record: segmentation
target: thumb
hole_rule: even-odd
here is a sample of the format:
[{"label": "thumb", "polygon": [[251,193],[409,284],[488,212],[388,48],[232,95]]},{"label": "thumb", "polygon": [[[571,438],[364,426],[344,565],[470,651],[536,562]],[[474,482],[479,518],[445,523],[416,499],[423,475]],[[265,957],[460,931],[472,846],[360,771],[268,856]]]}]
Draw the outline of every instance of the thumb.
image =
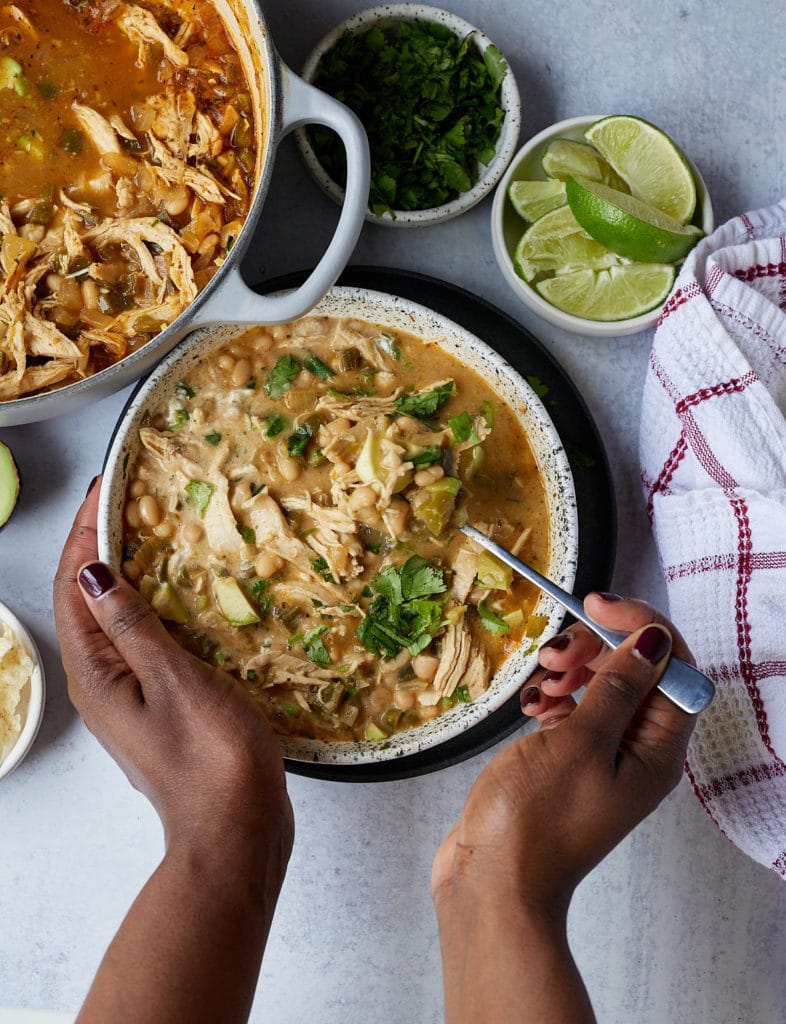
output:
[{"label": "thumb", "polygon": [[589,683],[585,694],[572,716],[574,726],[587,729],[593,736],[607,742],[610,750],[616,752],[623,737],[639,707],[663,675],[671,652],[672,640],[669,632],[663,625],[651,623],[634,632],[614,651],[608,655]]}]

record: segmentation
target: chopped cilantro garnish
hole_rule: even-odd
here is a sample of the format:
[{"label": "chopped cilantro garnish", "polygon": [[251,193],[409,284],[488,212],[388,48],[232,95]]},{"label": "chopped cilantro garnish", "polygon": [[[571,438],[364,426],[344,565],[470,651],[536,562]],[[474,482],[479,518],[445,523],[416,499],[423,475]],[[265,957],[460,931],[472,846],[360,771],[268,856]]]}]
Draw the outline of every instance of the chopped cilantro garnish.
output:
[{"label": "chopped cilantro garnish", "polygon": [[273,603],[273,598],[266,592],[270,581],[266,579],[256,579],[249,586],[249,591],[256,601],[262,618],[267,617],[272,609]]},{"label": "chopped cilantro garnish", "polygon": [[180,397],[187,399],[192,399],[196,395],[196,390],[184,382],[180,381],[175,385],[175,393]]},{"label": "chopped cilantro garnish", "polygon": [[325,381],[330,379],[335,375],[333,370],[325,363],[314,354],[308,353],[303,365],[311,373],[319,379]]},{"label": "chopped cilantro garnish", "polygon": [[441,461],[443,456],[443,450],[440,446],[427,447],[424,451],[409,457],[408,460],[416,467],[423,467]]},{"label": "chopped cilantro garnish", "polygon": [[264,428],[265,436],[269,438],[275,437],[283,431],[287,427],[287,422],[285,418],[273,412],[264,422]]},{"label": "chopped cilantro garnish", "polygon": [[458,686],[454,692],[454,696],[459,702],[464,703],[470,702],[470,696],[469,691],[467,687],[462,685],[463,686]]},{"label": "chopped cilantro garnish", "polygon": [[306,654],[311,661],[319,665],[328,666],[332,664],[330,656],[321,638],[330,628],[326,625],[322,625],[312,630],[305,634],[302,640],[302,646]]},{"label": "chopped cilantro garnish", "polygon": [[448,420],[454,439],[458,443],[469,441],[476,445],[479,441],[473,419],[466,410],[457,416]]},{"label": "chopped cilantro garnish", "polygon": [[237,529],[245,543],[251,545],[256,544],[256,536],[253,528],[241,524],[237,524]]},{"label": "chopped cilantro garnish", "polygon": [[320,556],[312,560],[309,561],[315,572],[319,574],[325,582],[336,583],[335,579],[330,571],[329,565],[327,561],[324,557]]},{"label": "chopped cilantro garnish", "polygon": [[510,626],[506,621],[489,607],[487,601],[482,601],[478,606],[478,611],[483,627],[489,632],[495,635],[507,633],[510,631]]},{"label": "chopped cilantro garnish", "polygon": [[363,620],[356,629],[356,635],[365,648],[378,656],[393,659],[405,646],[413,656],[428,646],[442,620],[442,610],[446,599],[443,595],[447,589],[443,571],[420,556],[414,554],[399,568],[389,566],[374,576],[370,584],[376,594]]},{"label": "chopped cilantro garnish", "polygon": [[208,434],[204,435],[204,439],[206,443],[212,446],[217,446],[220,442],[222,438],[222,434],[218,432]]},{"label": "chopped cilantro garnish", "polygon": [[550,389],[538,376],[531,375],[526,377],[527,382],[539,398],[544,398],[549,393]]},{"label": "chopped cilantro garnish", "polygon": [[204,516],[215,488],[210,483],[199,480],[190,480],[185,488],[187,505],[188,504],[195,508],[200,518],[204,518]]},{"label": "chopped cilantro garnish", "polygon": [[168,428],[171,433],[181,429],[190,419],[190,415],[186,409],[180,408],[174,411],[173,421]]},{"label": "chopped cilantro garnish", "polygon": [[411,416],[423,420],[428,420],[443,408],[454,392],[454,381],[448,381],[431,390],[418,394],[409,394],[401,395],[394,400],[394,408],[398,414]]},{"label": "chopped cilantro garnish", "polygon": [[280,398],[290,390],[292,384],[300,371],[301,366],[297,359],[290,355],[284,355],[278,361],[268,376],[264,388],[268,396],[272,399]]},{"label": "chopped cilantro garnish", "polygon": [[313,431],[312,427],[308,424],[303,424],[292,433],[287,440],[287,451],[289,456],[293,458],[297,457],[303,454],[311,438]]},{"label": "chopped cilantro garnish", "polygon": [[[448,202],[471,188],[478,179],[478,164],[490,162],[505,113],[499,101],[499,89],[507,67],[498,50],[490,45],[482,56],[471,34],[463,40],[445,26],[423,21],[399,21],[360,32],[345,32],[319,62],[314,84],[345,102],[359,116],[369,136],[372,164],[369,209],[378,216],[391,209],[428,209]],[[329,129],[314,127],[308,132],[320,163],[342,187],[346,180],[346,160],[339,140]]]}]

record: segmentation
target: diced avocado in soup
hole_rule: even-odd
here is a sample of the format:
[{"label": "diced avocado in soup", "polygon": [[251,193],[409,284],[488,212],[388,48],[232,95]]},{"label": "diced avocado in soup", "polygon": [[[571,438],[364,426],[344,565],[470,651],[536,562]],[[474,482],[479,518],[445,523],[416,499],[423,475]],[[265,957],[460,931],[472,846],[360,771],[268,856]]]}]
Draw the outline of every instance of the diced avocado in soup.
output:
[{"label": "diced avocado in soup", "polygon": [[483,695],[494,673],[519,642],[533,643],[545,623],[534,612],[538,592],[467,540],[457,527],[469,520],[542,569],[548,562],[548,521],[543,487],[527,440],[514,413],[485,381],[442,349],[410,334],[358,320],[309,317],[281,327],[254,328],[205,358],[157,404],[140,433],[140,451],[128,478],[123,572],[153,604],[181,645],[236,675],[261,704],[278,733],[337,741],[385,741],[395,732],[417,726]]}]

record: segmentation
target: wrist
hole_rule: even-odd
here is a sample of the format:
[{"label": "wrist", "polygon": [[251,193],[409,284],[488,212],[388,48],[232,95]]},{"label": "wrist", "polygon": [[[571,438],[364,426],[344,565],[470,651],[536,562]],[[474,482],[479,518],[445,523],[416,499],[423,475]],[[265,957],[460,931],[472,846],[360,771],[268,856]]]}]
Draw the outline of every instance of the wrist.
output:
[{"label": "wrist", "polygon": [[181,821],[172,827],[165,827],[166,839],[165,861],[175,868],[207,882],[210,886],[242,890],[249,896],[278,892],[283,882],[294,839],[294,824],[288,799],[279,810],[260,819],[240,815],[225,819],[213,817],[206,821],[196,817]]}]

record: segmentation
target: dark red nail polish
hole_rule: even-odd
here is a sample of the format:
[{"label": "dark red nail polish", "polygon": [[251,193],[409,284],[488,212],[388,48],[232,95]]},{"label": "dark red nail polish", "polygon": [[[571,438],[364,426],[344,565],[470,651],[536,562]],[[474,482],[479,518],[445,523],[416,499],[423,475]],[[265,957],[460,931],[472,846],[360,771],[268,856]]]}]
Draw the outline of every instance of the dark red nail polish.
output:
[{"label": "dark red nail polish", "polygon": [[115,584],[115,578],[109,569],[102,562],[96,562],[86,566],[80,571],[78,579],[81,587],[93,598],[99,598],[111,589]]},{"label": "dark red nail polish", "polygon": [[571,641],[571,635],[567,633],[560,633],[555,636],[541,645],[540,650],[549,649],[559,651],[564,651],[568,646]]},{"label": "dark red nail polish", "polygon": [[563,678],[565,673],[561,671],[556,671],[548,670],[542,678],[541,685],[547,681],[556,681]]},{"label": "dark red nail polish", "polygon": [[85,500],[89,496],[95,485],[98,479],[98,474],[92,478],[92,479],[88,487],[85,496]]},{"label": "dark red nail polish", "polygon": [[541,695],[540,689],[536,686],[531,686],[521,691],[520,700],[521,708],[523,713],[527,714],[526,708],[537,703],[540,699]]},{"label": "dark red nail polish", "polygon": [[638,656],[654,665],[659,663],[670,651],[671,645],[670,636],[658,626],[652,625],[645,628],[638,638],[633,649]]},{"label": "dark red nail polish", "polygon": [[609,602],[618,602],[624,600],[624,598],[616,593],[608,592],[597,592],[599,597],[603,600]]}]

